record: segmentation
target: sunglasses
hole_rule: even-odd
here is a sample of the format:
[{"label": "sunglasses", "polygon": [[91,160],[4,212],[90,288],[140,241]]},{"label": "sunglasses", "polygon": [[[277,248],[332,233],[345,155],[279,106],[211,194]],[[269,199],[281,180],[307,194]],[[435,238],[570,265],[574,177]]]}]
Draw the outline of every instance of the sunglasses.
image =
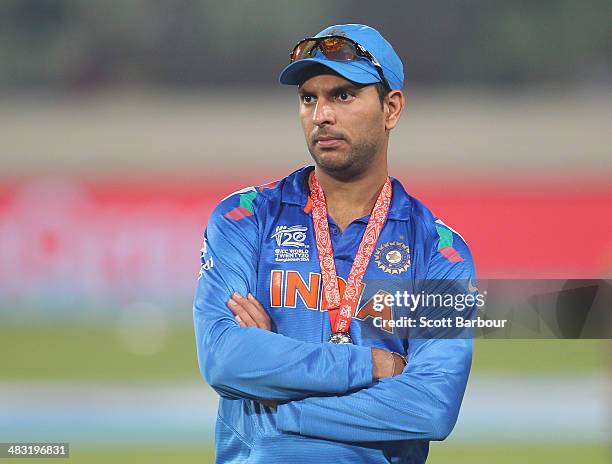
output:
[{"label": "sunglasses", "polygon": [[349,38],[343,36],[331,35],[315,38],[306,38],[300,41],[294,48],[290,55],[290,63],[312,57],[317,49],[321,51],[327,59],[341,62],[356,61],[361,58],[369,60],[374,66],[377,71],[382,82],[385,86],[388,92],[392,89],[384,75],[382,67],[376,58],[366,49],[361,45]]}]

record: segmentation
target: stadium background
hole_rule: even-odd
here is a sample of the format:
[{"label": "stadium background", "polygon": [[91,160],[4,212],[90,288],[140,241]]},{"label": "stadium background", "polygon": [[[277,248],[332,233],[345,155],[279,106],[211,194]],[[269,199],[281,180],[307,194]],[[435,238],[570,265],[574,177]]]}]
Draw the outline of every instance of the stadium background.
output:
[{"label": "stadium background", "polygon": [[[609,277],[612,272],[612,135],[612,34],[608,26],[612,8],[608,1],[484,1],[390,2],[156,1],[9,0],[0,4],[0,441],[70,441],[73,462],[211,462],[216,398],[198,374],[191,322],[191,301],[199,265],[200,236],[213,205],[233,190],[279,178],[309,161],[297,119],[294,89],[276,85],[276,76],[294,42],[335,22],[364,22],[381,29],[405,61],[407,109],[391,141],[391,171],[414,194],[465,236],[472,249],[480,277]],[[473,372],[456,430],[446,442],[432,445],[430,463],[531,462],[609,462],[609,342],[604,340],[478,340]]]}]

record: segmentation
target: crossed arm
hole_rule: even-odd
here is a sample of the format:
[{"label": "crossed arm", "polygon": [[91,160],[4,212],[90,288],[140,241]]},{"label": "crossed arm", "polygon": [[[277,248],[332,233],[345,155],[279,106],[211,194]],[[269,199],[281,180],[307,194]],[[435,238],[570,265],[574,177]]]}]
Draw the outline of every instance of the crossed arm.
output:
[{"label": "crossed arm", "polygon": [[[245,297],[235,292],[228,301],[227,305],[234,315],[237,322],[243,327],[256,327],[264,330],[271,331],[271,321],[267,313],[259,301],[250,293]],[[401,374],[406,364],[405,358],[399,354],[377,348],[372,348],[372,381],[395,376]],[[267,401],[266,404],[273,404],[274,402]]]},{"label": "crossed arm", "polygon": [[[372,349],[373,376],[381,375],[371,386],[341,395],[313,396],[281,403],[264,399],[257,400],[267,406],[277,409],[277,428],[281,431],[340,441],[378,441],[411,439],[442,440],[449,434],[455,424],[468,375],[471,356],[471,340],[414,340],[411,344],[411,352],[415,360],[414,364],[404,370],[404,364],[384,350]],[[267,331],[271,330],[271,322],[263,306],[250,293],[245,297],[235,292],[226,304],[242,328],[255,328]],[[444,365],[442,370],[437,365]]]}]

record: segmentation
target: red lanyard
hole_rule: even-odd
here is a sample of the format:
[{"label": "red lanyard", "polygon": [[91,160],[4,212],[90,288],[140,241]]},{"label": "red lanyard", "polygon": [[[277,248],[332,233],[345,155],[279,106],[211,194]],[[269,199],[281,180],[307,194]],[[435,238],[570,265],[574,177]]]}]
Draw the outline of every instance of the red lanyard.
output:
[{"label": "red lanyard", "polygon": [[[313,173],[310,193],[312,206],[312,212],[316,242],[320,263],[324,294],[328,305],[332,333],[348,333],[351,320],[358,302],[362,281],[377,241],[386,219],[390,204],[392,192],[391,182],[388,176],[376,201],[350,271],[344,294],[340,296],[336,270],[327,217],[327,208],[324,193],[314,173]],[[339,309],[334,322],[333,314]]]}]

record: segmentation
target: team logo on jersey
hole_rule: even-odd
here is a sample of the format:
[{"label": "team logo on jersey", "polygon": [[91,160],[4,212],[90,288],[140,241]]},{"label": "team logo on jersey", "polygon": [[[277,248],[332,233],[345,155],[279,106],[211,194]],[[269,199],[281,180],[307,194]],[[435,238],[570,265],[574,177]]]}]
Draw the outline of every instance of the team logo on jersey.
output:
[{"label": "team logo on jersey", "polygon": [[309,245],[305,243],[307,236],[307,227],[301,225],[287,226],[282,225],[276,227],[275,231],[270,238],[276,241],[277,247],[275,250],[275,262],[309,262]]},{"label": "team logo on jersey", "polygon": [[395,241],[393,242],[387,242],[379,246],[375,251],[374,258],[376,263],[380,269],[387,273],[394,274],[399,274],[406,271],[410,265],[410,258],[409,247],[403,243]]}]

